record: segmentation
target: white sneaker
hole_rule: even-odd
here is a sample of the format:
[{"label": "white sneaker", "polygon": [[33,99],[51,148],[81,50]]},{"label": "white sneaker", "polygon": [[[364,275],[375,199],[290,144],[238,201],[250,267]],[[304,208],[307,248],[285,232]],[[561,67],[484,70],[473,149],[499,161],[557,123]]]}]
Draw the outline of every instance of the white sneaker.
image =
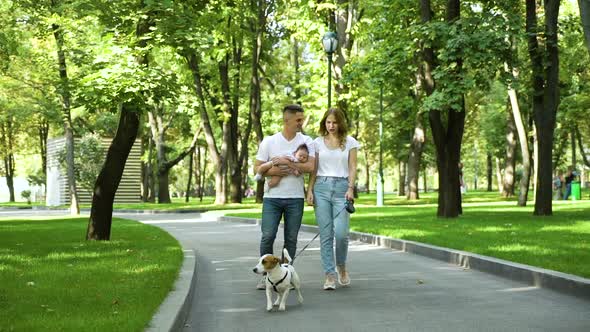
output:
[{"label": "white sneaker", "polygon": [[330,274],[329,273],[326,277],[326,279],[323,288],[325,290],[335,290],[336,286],[336,281],[334,276]]},{"label": "white sneaker", "polygon": [[338,280],[339,284],[343,286],[347,286],[350,285],[350,281],[351,283],[350,277],[345,265],[339,265],[338,267],[337,265],[338,276]]},{"label": "white sneaker", "polygon": [[258,281],[258,285],[257,283],[256,287],[259,290],[265,290],[266,288],[266,276],[264,276]]}]

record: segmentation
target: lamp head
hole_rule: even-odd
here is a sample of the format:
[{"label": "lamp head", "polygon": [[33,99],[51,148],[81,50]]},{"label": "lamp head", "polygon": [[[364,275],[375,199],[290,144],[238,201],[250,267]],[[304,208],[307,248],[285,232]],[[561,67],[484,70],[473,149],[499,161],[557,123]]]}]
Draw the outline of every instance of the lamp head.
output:
[{"label": "lamp head", "polygon": [[327,53],[331,54],[335,52],[337,48],[338,44],[338,40],[337,35],[335,32],[326,32],[323,37],[322,40],[322,44],[325,51]]}]

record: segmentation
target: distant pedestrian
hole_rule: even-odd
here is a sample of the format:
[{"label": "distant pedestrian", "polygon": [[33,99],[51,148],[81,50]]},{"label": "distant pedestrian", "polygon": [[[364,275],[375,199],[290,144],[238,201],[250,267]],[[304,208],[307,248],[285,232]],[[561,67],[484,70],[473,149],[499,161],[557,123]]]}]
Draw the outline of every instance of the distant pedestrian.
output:
[{"label": "distant pedestrian", "polygon": [[574,171],[573,166],[569,166],[567,172],[565,176],[565,189],[564,200],[568,200],[568,199],[571,194],[571,184],[573,180],[574,180],[576,176],[576,172]]},{"label": "distant pedestrian", "polygon": [[562,186],[563,188],[564,179],[562,171],[558,171],[553,179],[554,200],[561,200],[563,197],[563,193]]}]

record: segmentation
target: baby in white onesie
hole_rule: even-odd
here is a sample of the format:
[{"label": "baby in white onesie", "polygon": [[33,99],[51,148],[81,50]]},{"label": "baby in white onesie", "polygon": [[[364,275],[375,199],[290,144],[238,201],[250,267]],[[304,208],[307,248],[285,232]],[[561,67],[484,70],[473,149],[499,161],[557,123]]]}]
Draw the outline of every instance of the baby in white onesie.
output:
[{"label": "baby in white onesie", "polygon": [[[297,148],[292,154],[283,156],[289,158],[293,162],[304,163],[308,161],[309,155],[309,150],[306,144],[300,144]],[[273,158],[271,165],[264,165],[260,166],[258,172],[255,176],[255,181],[260,181],[264,178],[262,174],[269,170],[273,166],[275,165],[274,160],[279,158]],[[271,188],[275,187],[281,182],[282,176],[277,175],[271,176],[267,187]],[[297,176],[301,175],[299,171],[295,169],[290,169],[290,174]]]}]

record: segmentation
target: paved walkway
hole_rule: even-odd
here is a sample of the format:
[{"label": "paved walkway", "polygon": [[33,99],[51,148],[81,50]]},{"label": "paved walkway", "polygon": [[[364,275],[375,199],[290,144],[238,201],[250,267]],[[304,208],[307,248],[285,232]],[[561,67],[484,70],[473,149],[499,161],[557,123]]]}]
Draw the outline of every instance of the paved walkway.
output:
[{"label": "paved walkway", "polygon": [[[590,301],[544,289],[537,288],[477,271],[467,270],[429,258],[357,242],[350,243],[349,263],[352,279],[351,287],[328,292],[321,289],[323,282],[317,240],[298,258],[295,265],[302,280],[302,289],[305,302],[299,306],[293,293],[287,303],[287,311],[268,313],[265,309],[265,292],[254,289],[259,277],[251,271],[258,259],[259,227],[254,225],[226,222],[216,222],[214,217],[201,217],[197,214],[118,214],[123,217],[139,220],[165,229],[178,239],[185,249],[194,249],[197,255],[196,287],[189,315],[183,331],[439,331],[590,331]],[[2,210],[0,217],[64,215],[63,211]],[[314,235],[310,233],[300,232],[299,243],[302,248]],[[274,246],[277,250],[283,244],[280,234]]]},{"label": "paved walkway", "polygon": [[[352,279],[351,287],[329,292],[321,289],[323,282],[317,240],[297,259],[295,266],[302,279],[302,290],[305,301],[303,305],[297,305],[295,296],[291,295],[285,313],[265,311],[265,293],[254,288],[259,277],[251,271],[258,258],[259,227],[255,225],[214,221],[210,218],[187,214],[165,215],[125,215],[163,228],[175,236],[186,249],[195,249],[197,256],[197,282],[191,309],[183,331],[590,331],[590,301],[544,289],[540,289],[472,270],[468,270],[420,256],[357,242],[350,243],[349,263]],[[310,233],[302,232],[298,240],[301,248],[314,236]],[[275,242],[275,249],[281,248],[282,236]]]}]

